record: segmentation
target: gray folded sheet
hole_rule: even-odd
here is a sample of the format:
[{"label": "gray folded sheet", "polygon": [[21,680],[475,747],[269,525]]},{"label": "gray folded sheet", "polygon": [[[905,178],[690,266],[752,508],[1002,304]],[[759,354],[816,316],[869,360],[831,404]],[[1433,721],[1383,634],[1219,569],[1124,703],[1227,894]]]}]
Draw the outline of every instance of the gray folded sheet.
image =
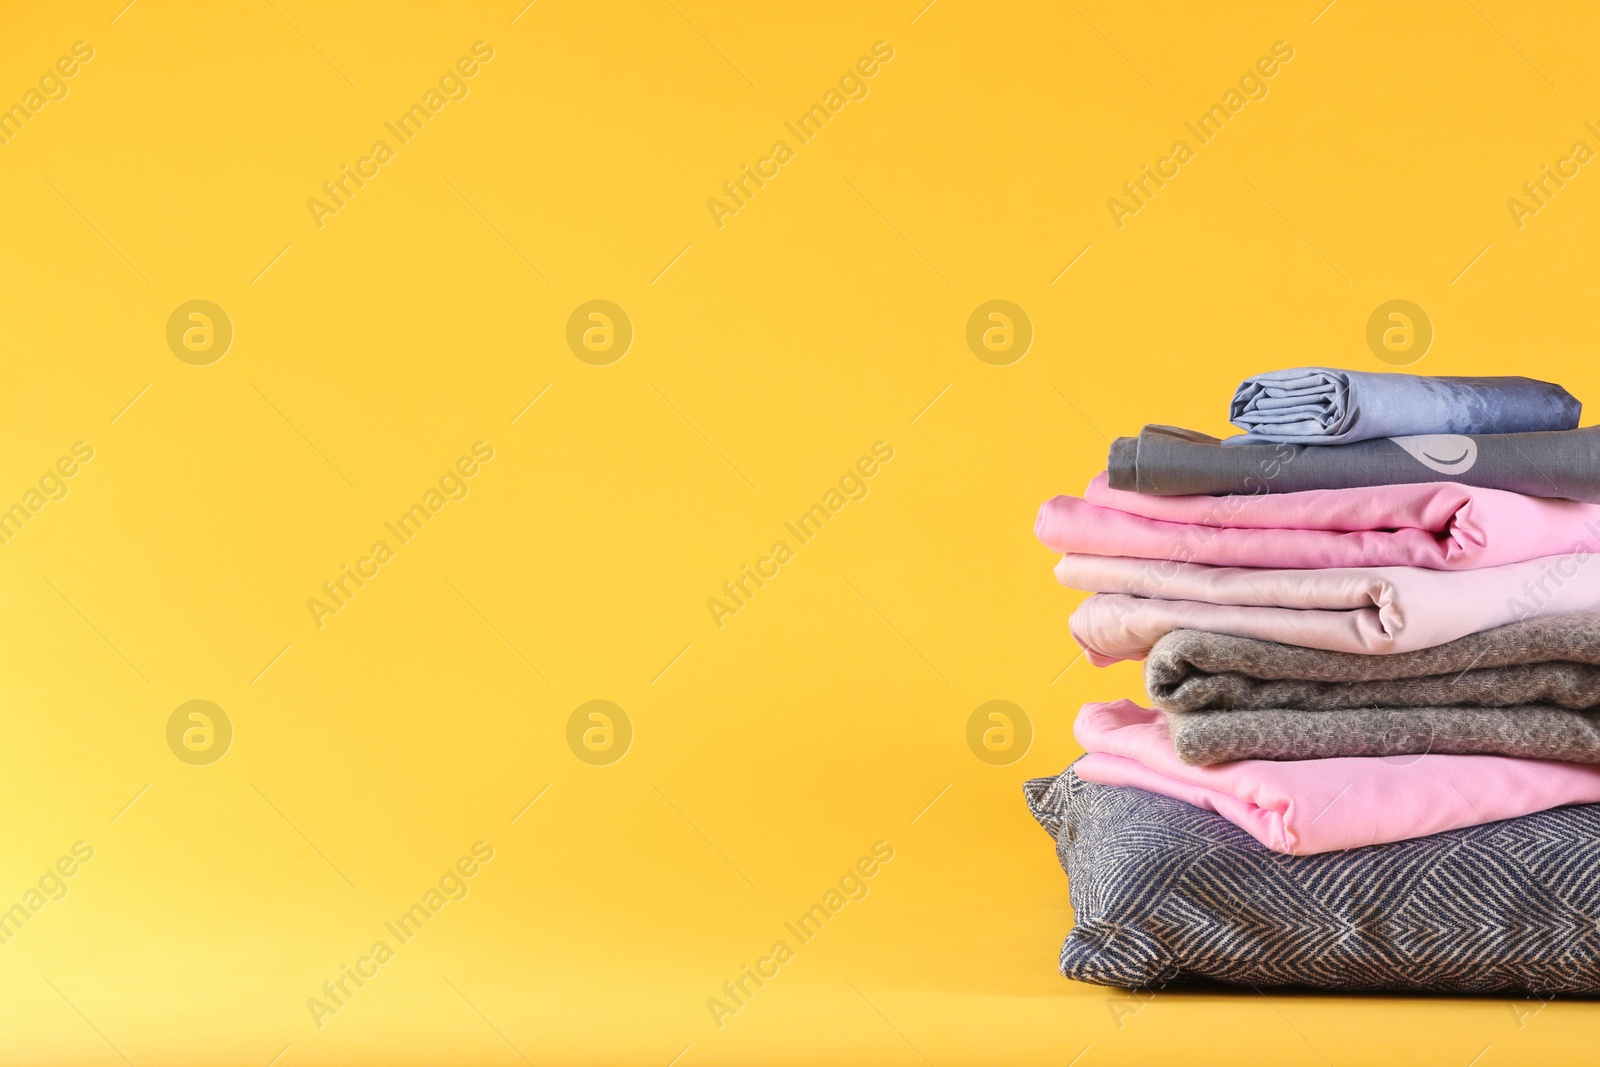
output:
[{"label": "gray folded sheet", "polygon": [[1476,753],[1600,763],[1600,611],[1536,617],[1415,652],[1376,656],[1333,652],[1193,630],[1176,630],[1157,641],[1146,662],[1145,681],[1152,702],[1165,711],[1177,754],[1188,763],[1208,764],[1246,758],[1288,760],[1352,756],[1401,756],[1425,753]]},{"label": "gray folded sheet", "polygon": [[1088,784],[1069,768],[1057,777],[1029,780],[1024,787],[1029,810],[1051,836],[1068,881],[1074,924],[1058,955],[1061,974],[1081,982],[1155,990],[1200,978],[1249,986],[1295,986],[1347,991],[1383,990],[1593,996],[1600,987],[1600,804],[1575,805],[1398,842],[1305,856],[1277,854],[1215,812],[1142,789]]},{"label": "gray folded sheet", "polygon": [[1187,764],[1208,765],[1246,759],[1293,761],[1339,757],[1389,757],[1402,764],[1425,754],[1486,754],[1600,764],[1600,713],[1534,705],[1503,708],[1455,707],[1341,709],[1326,711],[1275,709],[1166,713],[1175,753]]},{"label": "gray folded sheet", "polygon": [[1423,482],[1452,482],[1533,495],[1600,503],[1600,425],[1572,430],[1503,434],[1390,437],[1338,445],[1223,443],[1215,437],[1175,427],[1148,425],[1135,437],[1118,438],[1111,446],[1108,462],[1109,487],[1160,496],[1276,493]]}]

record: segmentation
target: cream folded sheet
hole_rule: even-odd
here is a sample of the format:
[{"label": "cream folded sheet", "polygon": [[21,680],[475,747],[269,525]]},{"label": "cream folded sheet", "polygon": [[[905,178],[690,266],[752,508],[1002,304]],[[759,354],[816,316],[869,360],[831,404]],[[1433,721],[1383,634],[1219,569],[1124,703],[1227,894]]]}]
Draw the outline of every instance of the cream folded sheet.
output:
[{"label": "cream folded sheet", "polygon": [[1096,666],[1145,657],[1159,638],[1176,629],[1193,629],[1333,651],[1379,654],[1414,651],[1538,615],[1600,609],[1600,554],[1580,552],[1476,570],[1448,572],[1409,567],[1344,568],[1309,570],[1227,567],[1079,554],[1064,555],[1054,570],[1062,585],[1094,593],[1081,604],[1068,623],[1073,636]]}]

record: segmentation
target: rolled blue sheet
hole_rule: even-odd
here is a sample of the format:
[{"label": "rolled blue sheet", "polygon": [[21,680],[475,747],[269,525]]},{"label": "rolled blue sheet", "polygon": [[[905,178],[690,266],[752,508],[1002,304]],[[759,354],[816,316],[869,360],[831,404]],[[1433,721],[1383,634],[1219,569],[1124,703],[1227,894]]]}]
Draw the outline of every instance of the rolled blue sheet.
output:
[{"label": "rolled blue sheet", "polygon": [[1379,438],[1443,434],[1476,435],[1575,429],[1580,417],[1581,403],[1559,385],[1522,377],[1432,377],[1308,367],[1269,372],[1247,378],[1235,392],[1229,419],[1247,433],[1228,443],[1269,442],[1311,445],[1351,443]]}]

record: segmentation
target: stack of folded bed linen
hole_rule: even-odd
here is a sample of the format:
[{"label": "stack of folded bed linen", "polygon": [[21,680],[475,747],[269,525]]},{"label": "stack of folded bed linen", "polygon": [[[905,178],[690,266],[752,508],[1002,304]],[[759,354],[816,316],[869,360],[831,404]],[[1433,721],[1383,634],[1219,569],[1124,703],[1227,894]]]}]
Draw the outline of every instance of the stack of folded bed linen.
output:
[{"label": "stack of folded bed linen", "polygon": [[1126,700],[1085,705],[1074,730],[1086,754],[1060,775],[1026,784],[1029,807],[1056,840],[1076,916],[1059,961],[1069,978],[1141,988],[1189,978],[1351,990],[1600,993],[1600,427],[1578,429],[1579,403],[1561,387],[1522,378],[1433,378],[1306,368],[1259,375],[1241,384],[1229,414],[1244,434],[1225,440],[1154,425],[1113,444],[1107,469],[1080,498],[1060,496],[1042,505],[1035,532],[1060,557],[1060,583],[1091,594],[1070,618],[1071,633],[1095,665],[1142,659],[1151,710]]}]

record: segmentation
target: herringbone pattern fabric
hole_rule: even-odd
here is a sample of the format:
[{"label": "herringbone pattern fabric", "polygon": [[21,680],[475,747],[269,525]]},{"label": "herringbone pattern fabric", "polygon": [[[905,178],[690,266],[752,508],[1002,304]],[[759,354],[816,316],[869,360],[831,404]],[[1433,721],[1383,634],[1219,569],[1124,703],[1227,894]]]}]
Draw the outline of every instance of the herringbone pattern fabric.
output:
[{"label": "herringbone pattern fabric", "polygon": [[1526,992],[1544,995],[1600,992],[1600,804],[1569,807],[1411,840],[1312,856],[1293,857],[1271,851],[1218,815],[1148,791],[1087,784],[1069,768],[1057,777],[1030,780],[1024,787],[1030,810],[1057,842],[1058,857],[1067,874],[1076,921],[1063,946],[1059,966],[1066,977],[1102,985],[1149,988],[1192,977],[1263,986],[1306,986],[1347,991]]}]

